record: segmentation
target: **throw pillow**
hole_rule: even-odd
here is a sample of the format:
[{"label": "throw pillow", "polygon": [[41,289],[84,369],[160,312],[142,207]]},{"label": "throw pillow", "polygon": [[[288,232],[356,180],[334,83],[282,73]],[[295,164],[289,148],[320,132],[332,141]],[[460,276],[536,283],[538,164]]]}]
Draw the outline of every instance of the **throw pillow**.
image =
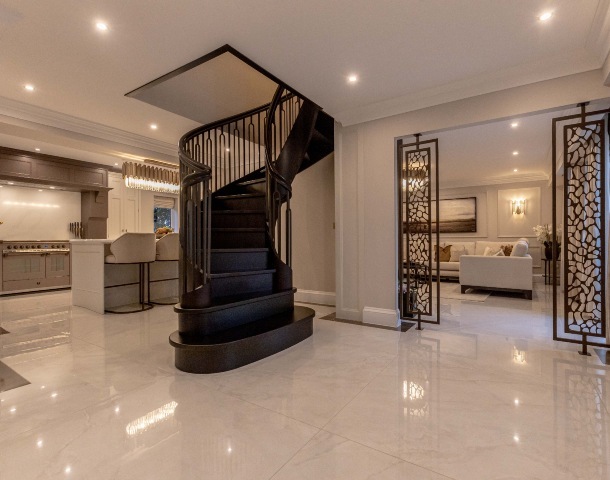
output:
[{"label": "throw pillow", "polygon": [[511,256],[520,257],[524,257],[527,255],[528,251],[528,243],[522,240],[520,240],[515,243],[511,253]]},{"label": "throw pillow", "polygon": [[461,246],[463,247],[457,247],[451,251],[450,260],[450,262],[459,262],[461,256],[466,254],[465,247]]},{"label": "throw pillow", "polygon": [[438,246],[437,248],[437,252],[435,252],[435,261],[445,262],[449,262],[451,258],[451,249],[452,245],[447,245],[444,247]]},{"label": "throw pillow", "polygon": [[483,254],[485,256],[491,256],[492,254],[493,253],[491,248],[490,247],[486,247]]},{"label": "throw pillow", "polygon": [[505,256],[510,256],[512,252],[513,246],[514,245],[509,244],[507,245],[500,246]]},{"label": "throw pillow", "polygon": [[502,249],[498,250],[495,254],[494,252],[493,256],[498,257],[500,257],[505,256],[504,251]]}]

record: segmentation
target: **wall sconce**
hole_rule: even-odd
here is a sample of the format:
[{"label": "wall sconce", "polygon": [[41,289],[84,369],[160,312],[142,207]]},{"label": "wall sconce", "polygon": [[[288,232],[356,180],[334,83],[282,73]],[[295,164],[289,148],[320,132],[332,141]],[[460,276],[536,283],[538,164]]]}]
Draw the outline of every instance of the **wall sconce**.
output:
[{"label": "wall sconce", "polygon": [[124,162],[122,168],[122,173],[126,187],[157,192],[171,193],[176,194],[180,192],[180,182],[178,170],[173,170],[147,165],[136,164],[131,162]]},{"label": "wall sconce", "polygon": [[525,214],[525,201],[524,199],[520,199],[518,200],[514,200],[510,203],[512,203],[512,214],[515,215],[521,215]]}]

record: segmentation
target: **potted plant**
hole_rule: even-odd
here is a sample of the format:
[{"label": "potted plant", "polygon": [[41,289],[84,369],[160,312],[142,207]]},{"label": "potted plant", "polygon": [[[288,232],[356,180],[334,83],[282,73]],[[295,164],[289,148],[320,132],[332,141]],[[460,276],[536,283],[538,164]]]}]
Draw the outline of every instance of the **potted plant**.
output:
[{"label": "potted plant", "polygon": [[[543,225],[538,225],[533,228],[535,234],[538,241],[544,245],[545,249],[545,258],[549,260],[553,259],[553,229],[552,225],[547,224]],[[560,254],[561,238],[561,227],[557,227],[557,235],[555,239],[555,243],[557,244],[557,250],[556,254],[558,259]]]}]

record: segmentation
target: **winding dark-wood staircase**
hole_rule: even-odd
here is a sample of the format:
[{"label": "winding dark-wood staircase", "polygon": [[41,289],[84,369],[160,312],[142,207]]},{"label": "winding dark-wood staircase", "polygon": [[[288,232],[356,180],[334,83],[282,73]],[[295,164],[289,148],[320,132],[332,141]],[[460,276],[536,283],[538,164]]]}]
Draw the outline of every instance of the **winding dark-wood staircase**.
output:
[{"label": "winding dark-wood staircase", "polygon": [[179,318],[179,329],[170,335],[170,343],[175,349],[175,364],[178,369],[193,373],[211,373],[234,369],[276,353],[297,343],[312,335],[314,310],[295,306],[291,264],[292,250],[290,201],[292,194],[292,183],[296,175],[331,153],[334,148],[334,120],[312,102],[280,84],[270,104],[199,128],[185,135],[180,141],[181,206],[180,302],[175,308]]}]

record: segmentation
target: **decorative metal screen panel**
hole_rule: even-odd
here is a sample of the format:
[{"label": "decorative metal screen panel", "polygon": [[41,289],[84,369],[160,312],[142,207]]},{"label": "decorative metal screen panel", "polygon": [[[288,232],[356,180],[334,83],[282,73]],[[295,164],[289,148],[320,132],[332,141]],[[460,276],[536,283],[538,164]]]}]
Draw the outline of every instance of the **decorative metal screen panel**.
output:
[{"label": "decorative metal screen panel", "polygon": [[[438,262],[436,272],[433,272],[433,243],[438,244],[437,214],[432,211],[434,204],[438,210],[438,202],[433,203],[433,199],[438,197],[438,140],[418,141],[414,143],[405,144],[398,140],[399,220],[400,244],[400,309],[402,318],[412,318],[417,317],[428,323],[439,323],[440,305],[438,291]],[[433,292],[433,277],[437,279],[436,309]],[[437,240],[432,240],[435,233]],[[420,318],[424,316],[437,318]]]},{"label": "decorative metal screen panel", "polygon": [[607,303],[610,299],[606,278],[608,270],[607,241],[610,226],[606,217],[610,192],[607,175],[608,163],[608,124],[609,108],[587,111],[587,103],[581,103],[574,113],[553,119],[552,138],[552,210],[553,220],[551,278],[561,278],[561,283],[552,281],[553,301],[553,340],[582,344],[581,355],[589,355],[587,346],[609,346],[610,340],[607,325]]},{"label": "decorative metal screen panel", "polygon": [[564,126],[564,241],[565,261],[564,276],[565,294],[564,298],[565,328],[566,333],[575,333],[598,337],[605,337],[605,301],[606,281],[605,254],[606,250],[605,231],[605,137],[605,122],[600,120]]}]

